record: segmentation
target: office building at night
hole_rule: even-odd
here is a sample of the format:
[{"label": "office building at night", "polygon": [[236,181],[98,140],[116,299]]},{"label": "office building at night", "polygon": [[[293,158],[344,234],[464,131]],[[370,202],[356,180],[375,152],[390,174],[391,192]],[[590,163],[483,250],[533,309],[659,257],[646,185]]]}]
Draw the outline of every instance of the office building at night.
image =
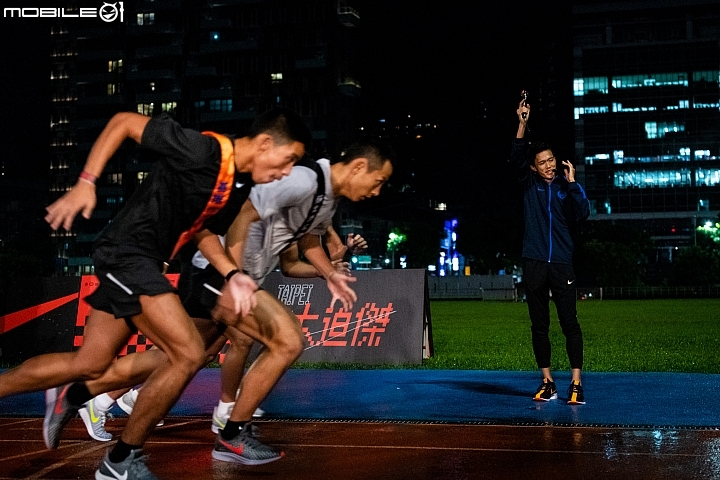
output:
[{"label": "office building at night", "polygon": [[686,1],[673,0],[662,2],[645,1],[616,3],[591,3],[573,6],[575,152],[580,181],[587,191],[592,210],[590,220],[604,222],[629,222],[650,234],[657,248],[658,261],[672,261],[673,250],[695,244],[697,226],[716,221],[720,210],[720,2],[706,0]]},{"label": "office building at night", "polygon": [[[51,38],[52,47],[51,178],[51,194],[55,199],[73,187],[95,139],[110,118],[117,112],[130,111],[152,116],[168,111],[185,127],[231,134],[243,133],[257,114],[279,104],[301,113],[313,132],[316,152],[338,150],[357,130],[356,114],[360,90],[355,56],[360,13],[345,1],[331,0],[228,0],[183,2],[182,8],[170,0],[139,0],[120,2],[123,17],[107,23],[99,18],[62,18],[53,26]],[[91,221],[80,220],[73,231],[53,233],[57,249],[57,274],[69,275],[92,273],[91,246],[104,226],[111,220],[152,168],[153,156],[127,143],[109,162],[97,185],[98,203]]]}]

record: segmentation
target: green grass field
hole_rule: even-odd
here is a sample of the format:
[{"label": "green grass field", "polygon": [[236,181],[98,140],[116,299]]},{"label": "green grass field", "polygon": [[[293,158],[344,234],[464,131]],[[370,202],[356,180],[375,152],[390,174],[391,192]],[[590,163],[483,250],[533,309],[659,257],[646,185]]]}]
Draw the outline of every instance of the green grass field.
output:
[{"label": "green grass field", "polygon": [[[720,299],[672,299],[668,300],[611,300],[578,302],[578,317],[583,331],[585,361],[583,370],[599,372],[665,372],[720,373]],[[530,323],[526,303],[479,301],[433,301],[431,305],[434,355],[419,365],[374,365],[352,364],[296,364],[294,368],[364,369],[389,368],[510,370],[536,370],[530,335]],[[559,325],[554,306],[551,302],[551,340],[553,348],[551,369],[556,370],[569,370],[569,365],[565,351],[565,341]]]},{"label": "green grass field", "polygon": [[[583,330],[586,371],[619,372],[665,371],[703,373],[720,373],[720,299],[700,299],[694,300],[674,299],[670,300],[611,300],[578,302],[578,316]],[[431,301],[432,322],[435,354],[420,368],[441,369],[529,370],[535,370],[536,366],[532,352],[527,305],[522,303],[455,301]],[[569,370],[563,336],[558,323],[554,306],[551,302],[551,339],[553,347],[552,366],[554,370]]]}]

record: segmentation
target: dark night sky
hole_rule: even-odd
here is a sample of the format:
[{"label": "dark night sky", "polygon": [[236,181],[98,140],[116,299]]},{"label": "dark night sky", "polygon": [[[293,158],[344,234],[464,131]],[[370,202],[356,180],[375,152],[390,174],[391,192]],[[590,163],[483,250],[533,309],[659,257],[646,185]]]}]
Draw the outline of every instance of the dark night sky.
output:
[{"label": "dark night sky", "polygon": [[[538,81],[533,65],[544,61],[542,52],[532,50],[538,44],[536,35],[554,35],[562,29],[569,30],[569,15],[555,15],[539,2],[505,1],[491,7],[485,2],[476,2],[472,5],[446,7],[447,3],[427,0],[364,0],[361,12],[364,43],[363,91],[373,116],[411,114],[435,119],[443,125],[448,157],[468,164],[477,161],[477,157],[505,152],[515,129],[514,109],[522,88],[532,88]],[[45,173],[49,118],[49,19],[17,19],[1,18],[0,89],[3,121],[1,154],[8,171],[36,175]],[[480,128],[479,118],[483,107],[487,108],[492,121]]]}]

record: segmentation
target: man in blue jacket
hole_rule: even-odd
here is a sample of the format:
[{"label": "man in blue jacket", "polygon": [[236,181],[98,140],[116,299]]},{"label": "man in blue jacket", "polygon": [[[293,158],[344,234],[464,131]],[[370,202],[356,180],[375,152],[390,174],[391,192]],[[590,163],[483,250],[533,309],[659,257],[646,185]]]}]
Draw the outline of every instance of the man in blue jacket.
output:
[{"label": "man in blue jacket", "polygon": [[581,380],[581,372],[583,360],[583,342],[581,329],[577,319],[575,284],[575,277],[572,265],[573,243],[569,228],[574,222],[586,219],[590,211],[589,202],[583,189],[575,180],[575,169],[569,161],[561,161],[558,169],[558,162],[549,146],[543,143],[528,142],[524,138],[531,107],[523,100],[517,110],[519,125],[516,137],[513,141],[510,162],[524,190],[524,206],[525,228],[522,256],[523,260],[523,277],[531,322],[532,342],[535,358],[543,376],[543,381],[533,398],[536,401],[547,401],[557,398],[557,389],[550,370],[551,346],[548,335],[550,322],[549,305],[550,291],[557,310],[559,322],[566,339],[566,349],[572,371],[572,380],[568,392],[567,403],[572,405],[585,404]]}]

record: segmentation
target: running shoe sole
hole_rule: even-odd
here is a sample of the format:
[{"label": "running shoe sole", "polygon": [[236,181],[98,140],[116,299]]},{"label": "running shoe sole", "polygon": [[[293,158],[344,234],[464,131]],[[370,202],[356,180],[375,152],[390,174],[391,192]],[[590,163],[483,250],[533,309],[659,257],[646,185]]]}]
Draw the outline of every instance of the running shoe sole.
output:
[{"label": "running shoe sole", "polygon": [[284,457],[284,452],[280,452],[279,456],[267,459],[254,460],[245,458],[240,455],[235,454],[231,452],[220,452],[213,449],[212,457],[217,460],[226,462],[235,463],[239,463],[245,465],[258,465],[270,463],[274,461],[279,460]]}]

